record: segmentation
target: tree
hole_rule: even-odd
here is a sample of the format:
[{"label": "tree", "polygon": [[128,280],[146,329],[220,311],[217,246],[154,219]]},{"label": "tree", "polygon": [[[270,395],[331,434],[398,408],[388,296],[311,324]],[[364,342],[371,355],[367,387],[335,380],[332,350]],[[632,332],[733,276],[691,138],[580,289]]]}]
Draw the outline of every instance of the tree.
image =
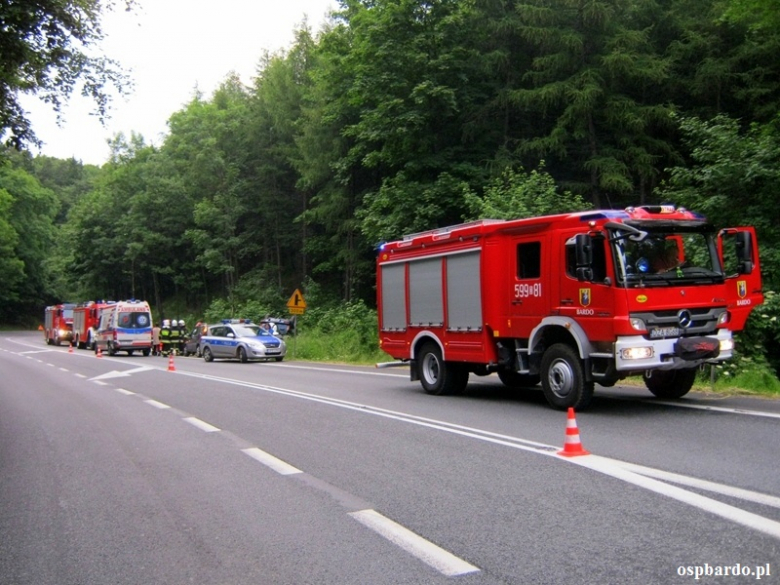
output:
[{"label": "tree", "polygon": [[58,210],[59,205],[53,193],[42,187],[36,179],[24,170],[0,164],[0,259],[0,276],[3,280],[1,299],[8,302],[0,303],[0,320],[18,322],[28,315],[32,314],[58,294],[54,286],[50,261],[52,248],[57,240],[57,230],[53,222]]},{"label": "tree", "polygon": [[[45,102],[51,104],[58,114],[75,89],[80,85],[82,95],[91,97],[95,101],[97,113],[102,120],[106,115],[111,100],[107,86],[112,85],[121,95],[128,85],[128,80],[114,60],[90,55],[90,49],[103,38],[101,16],[103,11],[115,8],[115,0],[18,0],[0,3],[0,136],[5,135],[6,144],[19,148],[28,143],[37,143],[32,126],[18,100],[20,93],[36,94]],[[119,0],[130,11],[136,0]]]},{"label": "tree", "polygon": [[593,207],[580,196],[567,191],[561,193],[552,177],[545,171],[543,162],[539,168],[528,173],[507,168],[501,177],[491,180],[486,189],[483,198],[471,193],[467,194],[465,198],[469,213],[463,219],[472,220],[485,218],[498,219],[512,219],[586,210]]},{"label": "tree", "polygon": [[659,7],[653,0],[527,0],[516,5],[522,24],[521,36],[532,48],[533,62],[524,75],[524,85],[512,94],[513,103],[528,115],[541,121],[520,148],[548,160],[555,174],[574,190],[588,196],[596,206],[614,206],[624,197],[645,199],[659,180],[659,161],[673,162],[674,153],[667,138],[672,127],[668,116],[673,110],[665,101],[663,89],[668,77],[669,63],[653,46],[651,33]]},{"label": "tree", "polygon": [[678,203],[703,214],[717,226],[751,225],[756,227],[761,245],[761,257],[765,284],[776,290],[780,287],[780,213],[776,204],[777,185],[780,181],[780,116],[774,124],[753,124],[743,131],[738,120],[724,116],[719,116],[710,121],[704,121],[698,118],[683,118],[678,121],[693,162],[689,167],[672,167],[669,181],[657,192],[661,198]]}]

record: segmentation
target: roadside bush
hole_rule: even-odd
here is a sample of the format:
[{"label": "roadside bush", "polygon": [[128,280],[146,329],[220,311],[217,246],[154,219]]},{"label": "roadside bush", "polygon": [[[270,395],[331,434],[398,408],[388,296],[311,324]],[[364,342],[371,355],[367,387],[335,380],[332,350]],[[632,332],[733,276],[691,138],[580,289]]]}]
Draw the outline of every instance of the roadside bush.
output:
[{"label": "roadside bush", "polygon": [[379,350],[378,345],[377,316],[376,311],[367,307],[363,301],[355,301],[329,308],[316,307],[308,309],[305,315],[298,318],[298,334],[294,340],[288,339],[288,351],[293,347],[296,359],[364,363],[374,363],[387,360],[388,356]]}]

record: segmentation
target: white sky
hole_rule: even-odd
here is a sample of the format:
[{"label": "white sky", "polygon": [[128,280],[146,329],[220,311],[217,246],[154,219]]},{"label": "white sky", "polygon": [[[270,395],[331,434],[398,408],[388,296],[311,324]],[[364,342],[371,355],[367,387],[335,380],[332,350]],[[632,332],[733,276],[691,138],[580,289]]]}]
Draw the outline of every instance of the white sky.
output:
[{"label": "white sky", "polygon": [[294,32],[307,16],[310,27],[315,35],[324,23],[328,12],[338,7],[336,0],[221,0],[217,2],[202,0],[138,0],[141,5],[133,14],[122,11],[104,14],[103,27],[106,38],[100,47],[105,55],[118,61],[135,83],[134,91],[126,98],[114,97],[110,118],[103,127],[93,114],[94,103],[76,93],[63,109],[64,122],[58,128],[52,108],[33,97],[21,96],[37,137],[45,143],[40,150],[32,148],[32,152],[64,159],[73,157],[87,164],[101,165],[109,159],[108,139],[122,131],[128,139],[132,131],[142,135],[146,142],[159,146],[168,130],[166,121],[175,112],[182,109],[194,96],[197,87],[207,100],[231,71],[237,72],[244,83],[250,84],[265,50],[272,52],[289,49],[294,41]]}]

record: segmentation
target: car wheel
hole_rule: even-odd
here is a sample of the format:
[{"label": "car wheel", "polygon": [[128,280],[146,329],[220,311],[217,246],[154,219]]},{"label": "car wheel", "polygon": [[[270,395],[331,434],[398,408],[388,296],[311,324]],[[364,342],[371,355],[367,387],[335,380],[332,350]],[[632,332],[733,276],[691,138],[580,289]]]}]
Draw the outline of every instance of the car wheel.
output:
[{"label": "car wheel", "polygon": [[209,347],[205,347],[202,351],[202,354],[204,361],[208,362],[212,362],[214,359],[213,355]]},{"label": "car wheel", "polygon": [[276,357],[274,358],[276,362],[282,362],[284,358],[283,356],[279,356],[281,357]]},{"label": "car wheel", "polygon": [[238,359],[239,359],[241,363],[246,363],[248,362],[248,358],[246,350],[244,347],[239,347],[238,350],[237,355],[238,353]]}]

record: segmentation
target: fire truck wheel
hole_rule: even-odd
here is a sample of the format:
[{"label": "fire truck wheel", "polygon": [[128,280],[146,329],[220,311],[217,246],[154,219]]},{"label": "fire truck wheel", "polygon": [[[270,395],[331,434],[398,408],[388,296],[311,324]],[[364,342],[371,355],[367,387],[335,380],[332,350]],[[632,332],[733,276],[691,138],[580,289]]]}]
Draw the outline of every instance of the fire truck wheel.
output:
[{"label": "fire truck wheel", "polygon": [[580,410],[587,408],[591,401],[593,394],[593,384],[585,381],[582,365],[578,355],[572,347],[562,342],[551,346],[544,354],[541,361],[542,385],[545,397],[551,406],[563,410],[571,407]]},{"label": "fire truck wheel", "polygon": [[664,399],[676,399],[680,398],[689,392],[692,387],[696,377],[697,372],[697,368],[687,368],[689,369],[670,370],[668,371],[656,370],[647,371],[642,375],[646,386],[656,397]]},{"label": "fire truck wheel", "polygon": [[504,370],[498,370],[498,377],[504,385],[510,388],[528,388],[536,386],[540,382],[540,378],[538,375],[530,374],[521,374],[514,371]]},{"label": "fire truck wheel", "polygon": [[434,343],[427,343],[421,348],[418,360],[418,375],[425,392],[434,395],[451,395],[461,393],[467,385],[469,373],[463,365],[444,362],[439,346]]},{"label": "fire truck wheel", "polygon": [[214,359],[213,355],[209,347],[205,347],[202,351],[202,354],[204,361],[208,362],[212,362]]}]

